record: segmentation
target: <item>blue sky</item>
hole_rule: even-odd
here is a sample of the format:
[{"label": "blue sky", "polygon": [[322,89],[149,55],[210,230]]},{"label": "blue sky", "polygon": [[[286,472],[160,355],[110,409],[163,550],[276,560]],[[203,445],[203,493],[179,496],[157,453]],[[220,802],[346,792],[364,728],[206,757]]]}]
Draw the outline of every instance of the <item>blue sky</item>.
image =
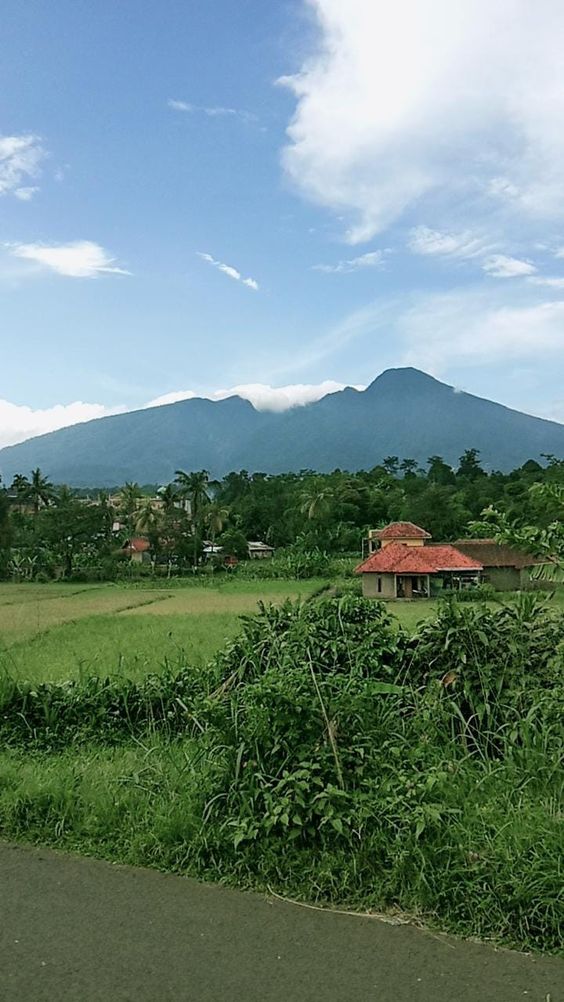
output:
[{"label": "blue sky", "polygon": [[225,0],[124,3],[78,0],[4,0],[0,37],[0,289],[1,302],[0,445],[70,422],[191,394],[214,395],[238,387],[259,406],[279,407],[307,401],[340,384],[364,385],[389,366],[413,364],[457,386],[534,413],[564,421],[564,55],[564,9],[556,0],[470,0],[300,0]]}]

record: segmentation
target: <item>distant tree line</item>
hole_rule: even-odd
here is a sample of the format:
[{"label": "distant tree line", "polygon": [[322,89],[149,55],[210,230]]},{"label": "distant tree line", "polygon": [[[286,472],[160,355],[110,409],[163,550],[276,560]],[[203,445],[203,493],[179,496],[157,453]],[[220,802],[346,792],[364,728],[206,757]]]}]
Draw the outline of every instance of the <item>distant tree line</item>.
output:
[{"label": "distant tree line", "polygon": [[431,456],[423,469],[413,459],[390,456],[370,470],[352,474],[338,469],[326,475],[310,470],[278,475],[240,471],[213,482],[206,471],[186,472],[179,470],[171,483],[159,486],[128,483],[110,492],[53,485],[40,469],[16,476],[10,485],[0,485],[0,575],[18,580],[29,579],[111,577],[126,572],[129,561],[126,543],[137,535],[149,540],[152,565],[172,575],[201,567],[205,545],[208,556],[221,546],[222,553],[245,559],[248,540],[261,540],[278,549],[332,554],[359,554],[366,531],[396,520],[409,520],[426,528],[436,540],[452,540],[475,531],[510,538],[543,552],[559,543],[563,520],[564,460],[545,454],[543,466],[534,459],[508,474],[483,470],[477,449],[467,449],[454,469],[438,455]]}]

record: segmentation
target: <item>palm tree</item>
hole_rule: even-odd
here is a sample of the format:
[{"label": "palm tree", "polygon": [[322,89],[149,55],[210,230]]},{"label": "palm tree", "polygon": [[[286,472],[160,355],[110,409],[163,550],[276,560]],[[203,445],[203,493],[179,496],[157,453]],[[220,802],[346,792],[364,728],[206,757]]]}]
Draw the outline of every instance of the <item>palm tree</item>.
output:
[{"label": "palm tree", "polygon": [[160,488],[157,493],[162,503],[164,512],[169,514],[175,510],[175,506],[178,499],[178,491],[174,484],[170,483],[165,486]]},{"label": "palm tree", "polygon": [[126,482],[119,492],[120,503],[119,512],[120,516],[124,519],[127,530],[128,538],[132,537],[135,527],[137,514],[140,502],[143,496],[141,489],[138,483],[134,482]]},{"label": "palm tree", "polygon": [[42,506],[47,506],[54,500],[56,493],[54,486],[42,473],[39,467],[31,471],[31,479],[28,483],[26,494],[28,500],[32,503],[34,514],[36,516]]},{"label": "palm tree", "polygon": [[135,520],[134,525],[135,531],[149,535],[153,534],[157,531],[159,524],[159,512],[155,509],[151,498],[145,497],[139,502],[134,515]]},{"label": "palm tree", "polygon": [[302,514],[307,514],[308,520],[321,519],[327,515],[330,509],[330,502],[334,499],[335,495],[332,488],[323,488],[319,490],[313,486],[302,494],[300,509]]},{"label": "palm tree", "polygon": [[203,509],[210,501],[208,490],[210,483],[208,471],[204,470],[188,473],[178,469],[175,473],[175,483],[179,486],[179,495],[190,500],[194,545],[194,569],[198,563],[198,528],[201,532],[202,524],[202,515]]},{"label": "palm tree", "polygon": [[24,500],[27,496],[30,485],[28,478],[24,475],[20,474],[16,474],[12,481],[11,490],[15,491],[19,499]]},{"label": "palm tree", "polygon": [[215,544],[216,535],[221,533],[228,518],[230,513],[229,508],[223,506],[217,500],[209,503],[206,509],[204,517],[205,524],[209,527],[211,539],[212,548]]}]

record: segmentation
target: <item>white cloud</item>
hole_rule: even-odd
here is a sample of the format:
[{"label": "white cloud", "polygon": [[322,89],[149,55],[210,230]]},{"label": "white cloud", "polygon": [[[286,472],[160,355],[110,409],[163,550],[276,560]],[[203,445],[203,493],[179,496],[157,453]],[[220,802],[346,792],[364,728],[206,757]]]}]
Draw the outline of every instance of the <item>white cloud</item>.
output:
[{"label": "white cloud", "polygon": [[22,186],[23,181],[36,178],[40,172],[40,165],[46,154],[38,137],[33,135],[22,135],[20,136],[0,136],[0,195],[13,194],[26,201],[26,195],[21,192],[32,193],[27,197],[31,197],[37,188]]},{"label": "white cloud", "polygon": [[106,273],[111,273],[123,275],[131,275],[129,271],[115,265],[115,260],[100,245],[91,241],[83,240],[57,245],[31,244],[22,244],[8,245],[10,252],[13,256],[34,262],[61,275],[78,278],[89,278]]},{"label": "white cloud", "polygon": [[378,251],[369,252],[351,259],[340,261],[334,265],[318,264],[313,266],[313,270],[328,273],[349,273],[361,270],[373,268],[382,268],[384,263],[384,257],[385,251],[377,250]]},{"label": "white cloud", "polygon": [[282,162],[290,179],[306,197],[345,216],[349,221],[348,239],[354,243],[370,239],[398,219],[407,208],[425,200],[431,206],[480,206],[484,214],[492,210],[492,197],[505,212],[546,220],[564,217],[564,46],[564,6],[560,0],[463,0],[346,0],[306,0],[319,26],[317,44],[296,75],[281,80],[297,97],[297,107],[290,125]]},{"label": "white cloud", "polygon": [[0,448],[18,443],[30,438],[56,430],[60,428],[125,411],[125,407],[108,408],[100,404],[92,404],[76,401],[66,405],[58,404],[46,409],[34,409],[28,406],[11,403],[5,400],[0,400]]},{"label": "white cloud", "polygon": [[532,304],[527,302],[508,307],[494,294],[470,289],[429,296],[416,302],[396,321],[396,331],[403,348],[402,363],[417,366],[438,375],[445,372],[452,364],[459,367],[487,365],[497,361],[506,363],[508,359],[526,359],[536,362],[540,356],[560,358],[564,350],[564,301],[548,301]]},{"label": "white cloud", "polygon": [[257,116],[244,110],[221,106],[200,106],[183,100],[173,99],[168,99],[167,104],[169,108],[176,111],[191,114],[196,114],[200,113],[212,118],[221,117],[236,117],[248,123],[257,121]]},{"label": "white cloud", "polygon": [[256,291],[260,290],[258,283],[254,278],[243,278],[242,274],[234,267],[218,260],[214,259],[209,253],[201,252],[197,252],[197,256],[206,262],[210,264],[229,277]]},{"label": "white cloud", "polygon": [[191,113],[197,109],[193,104],[186,102],[182,100],[172,99],[168,99],[167,103],[168,107],[174,110],[187,113]]},{"label": "white cloud", "polygon": [[[257,410],[280,412],[317,401],[328,394],[336,392],[350,385],[330,380],[326,380],[318,384],[294,384],[278,387],[260,383],[236,385],[228,389],[222,389],[205,393],[188,390],[169,393],[151,400],[145,407],[155,407],[197,397],[202,397],[212,400],[219,400],[236,395],[251,402]],[[355,389],[363,389],[366,387],[356,384]]]},{"label": "white cloud", "polygon": [[494,198],[509,200],[519,197],[519,188],[505,177],[494,177],[487,183],[486,188],[487,194]]},{"label": "white cloud", "polygon": [[[5,400],[0,400],[0,448],[19,443],[27,439],[79,423],[129,411],[126,406],[107,407],[101,404],[78,401],[68,404],[59,404],[43,409],[35,409],[29,406],[15,404]],[[207,392],[184,390],[168,393],[149,401],[144,408],[155,407],[197,397],[217,401],[236,395],[250,401],[257,410],[279,412],[314,402],[329,394],[341,390],[350,384],[327,380],[318,384],[300,384],[275,387],[260,383],[236,385],[230,388]],[[364,390],[364,385],[356,385],[355,389]]]},{"label": "white cloud", "polygon": [[557,289],[564,289],[564,277],[555,277],[533,276],[528,278],[528,281],[532,284],[545,287]]},{"label": "white cloud", "polygon": [[14,189],[13,193],[15,197],[22,201],[30,201],[33,197],[39,190],[39,186],[25,186]]},{"label": "white cloud", "polygon": [[534,264],[529,261],[517,259],[509,256],[499,254],[497,255],[492,255],[485,259],[482,265],[483,270],[490,276],[498,278],[509,278],[527,276],[534,274],[537,270]]},{"label": "white cloud", "polygon": [[444,233],[422,225],[411,229],[409,234],[408,247],[413,253],[429,256],[444,256],[465,259],[472,259],[480,256],[490,249],[484,239],[468,232],[454,233]]}]

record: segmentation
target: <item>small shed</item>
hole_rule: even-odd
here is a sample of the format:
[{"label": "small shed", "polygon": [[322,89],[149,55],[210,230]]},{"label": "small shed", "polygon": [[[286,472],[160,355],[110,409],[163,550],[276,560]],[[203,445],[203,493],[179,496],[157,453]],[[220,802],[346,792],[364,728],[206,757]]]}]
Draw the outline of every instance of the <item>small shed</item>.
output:
[{"label": "small shed", "polygon": [[248,551],[249,559],[269,559],[273,557],[274,553],[274,548],[261,541],[248,541]]}]

